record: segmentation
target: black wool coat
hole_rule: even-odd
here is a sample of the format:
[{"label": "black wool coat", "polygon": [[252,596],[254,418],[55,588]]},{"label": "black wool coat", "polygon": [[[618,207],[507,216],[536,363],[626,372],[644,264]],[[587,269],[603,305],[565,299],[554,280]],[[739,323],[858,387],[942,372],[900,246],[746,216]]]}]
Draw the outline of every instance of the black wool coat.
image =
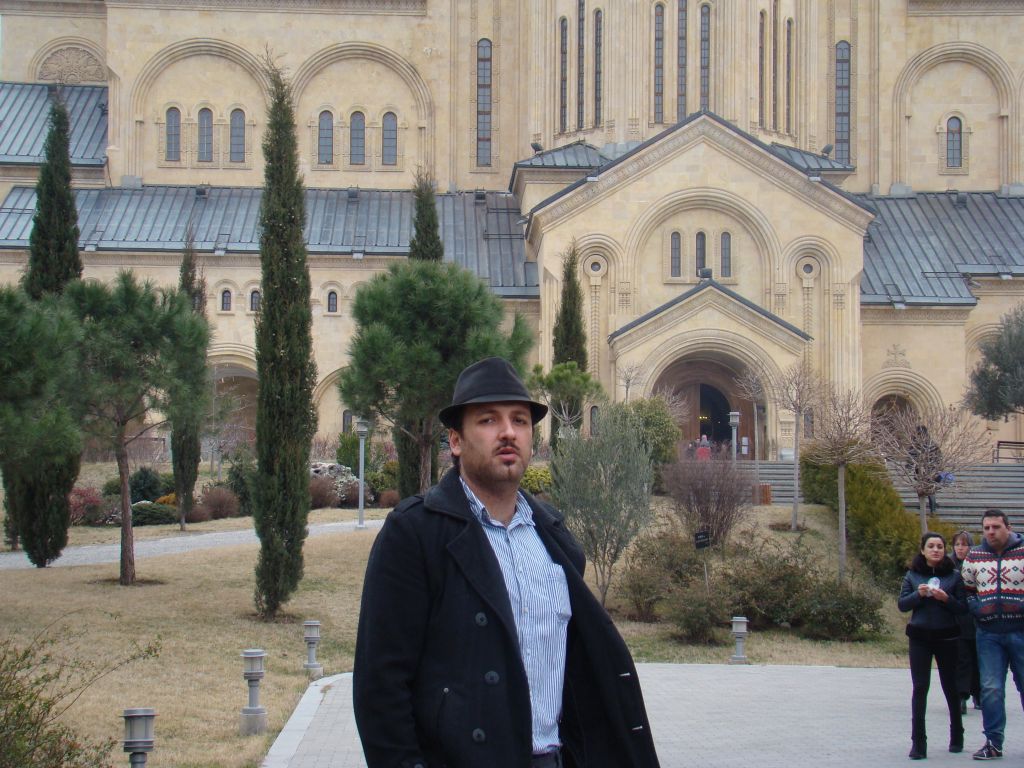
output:
[{"label": "black wool coat", "polygon": [[[370,553],[362,598],[353,676],[355,717],[369,768],[529,768],[532,749],[532,725],[528,684],[521,660],[511,606],[497,559],[479,522],[473,515],[454,469],[424,495],[406,499],[389,514]],[[584,554],[554,509],[527,495],[538,533],[553,560],[565,571],[573,614],[569,624],[561,734],[566,768],[659,768],[634,663],[613,623],[583,580]]]}]

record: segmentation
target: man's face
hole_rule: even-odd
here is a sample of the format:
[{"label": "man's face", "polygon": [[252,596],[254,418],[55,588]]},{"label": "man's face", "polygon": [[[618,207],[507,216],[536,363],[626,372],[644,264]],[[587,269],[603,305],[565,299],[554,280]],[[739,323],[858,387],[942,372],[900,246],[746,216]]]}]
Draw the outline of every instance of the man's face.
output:
[{"label": "man's face", "polygon": [[471,404],[463,409],[461,431],[449,430],[449,442],[452,454],[460,458],[461,474],[472,485],[485,490],[496,490],[506,485],[518,486],[531,458],[533,429],[531,412],[526,404],[514,402]]},{"label": "man's face", "polygon": [[1000,552],[1004,549],[1008,541],[1011,530],[1001,517],[987,517],[983,519],[983,531],[986,541],[993,550]]}]

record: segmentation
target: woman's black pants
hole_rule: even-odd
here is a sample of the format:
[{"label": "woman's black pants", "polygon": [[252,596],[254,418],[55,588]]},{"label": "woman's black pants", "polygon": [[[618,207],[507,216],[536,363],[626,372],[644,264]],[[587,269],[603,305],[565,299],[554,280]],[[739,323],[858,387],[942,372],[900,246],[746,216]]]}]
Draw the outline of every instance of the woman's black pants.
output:
[{"label": "woman's black pants", "polygon": [[980,700],[980,681],[977,657],[976,642],[974,637],[961,637],[958,642],[958,689],[962,700],[973,696],[976,700]]},{"label": "woman's black pants", "polygon": [[912,706],[912,740],[922,742],[926,739],[925,716],[928,692],[930,687],[932,658],[934,658],[938,668],[940,683],[948,705],[950,720],[950,738],[962,740],[963,728],[957,682],[958,642],[957,638],[942,640],[925,640],[909,637],[909,659],[913,685]]}]

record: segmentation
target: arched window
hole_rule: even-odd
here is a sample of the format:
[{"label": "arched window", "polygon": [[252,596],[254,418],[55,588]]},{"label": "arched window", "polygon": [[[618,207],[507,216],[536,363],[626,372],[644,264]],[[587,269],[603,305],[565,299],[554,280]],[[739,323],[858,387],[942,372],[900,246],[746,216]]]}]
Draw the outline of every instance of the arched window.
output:
[{"label": "arched window", "polygon": [[670,262],[670,276],[674,278],[681,277],[681,236],[679,232],[672,232],[671,237]]},{"label": "arched window", "polygon": [[709,109],[710,97],[710,47],[711,43],[710,18],[710,5],[702,4],[700,14],[700,109],[705,110]]},{"label": "arched window", "polygon": [[250,295],[250,312],[259,312],[261,305],[261,294],[259,289],[254,289]]},{"label": "arched window", "polygon": [[333,163],[334,159],[334,138],[333,115],[330,111],[325,110],[320,113],[318,123],[318,163],[321,165],[329,165]]},{"label": "arched window", "polygon": [[779,126],[779,4],[778,0],[774,0],[773,4],[771,32],[772,36],[771,46],[772,64],[772,129],[777,131]]},{"label": "arched window", "polygon": [[365,115],[361,112],[356,112],[351,115],[350,126],[350,164],[355,165],[361,165],[365,164]]},{"label": "arched window", "polygon": [[835,134],[834,147],[836,160],[843,163],[849,163],[851,158],[851,111],[850,88],[851,58],[851,48],[849,42],[841,41],[836,44],[835,55]]},{"label": "arched window", "polygon": [[492,45],[490,40],[482,39],[478,42],[477,51],[477,84],[476,99],[477,117],[476,162],[477,166],[490,166],[492,161]]},{"label": "arched window", "polygon": [[603,106],[602,99],[603,77],[603,11],[597,10],[594,16],[594,120],[595,126],[600,126],[603,121]]},{"label": "arched window", "polygon": [[962,121],[957,117],[950,117],[947,122],[946,143],[946,164],[947,168],[958,168],[962,167]]},{"label": "arched window", "polygon": [[338,296],[337,292],[332,290],[328,292],[327,301],[327,311],[330,313],[337,313],[338,309]]},{"label": "arched window", "polygon": [[758,124],[760,128],[765,128],[765,72],[766,66],[765,62],[766,50],[766,13],[762,10],[759,15],[758,56]]},{"label": "arched window", "polygon": [[591,406],[590,411],[590,432],[591,436],[597,436],[599,420],[599,406]]},{"label": "arched window", "polygon": [[397,118],[394,113],[390,112],[384,114],[382,124],[382,164],[390,166],[397,165],[397,139],[398,135],[397,126]]},{"label": "arched window", "polygon": [[200,162],[212,162],[213,156],[212,142],[213,136],[213,116],[212,111],[208,108],[203,108],[198,111],[197,160]]},{"label": "arched window", "polygon": [[585,0],[578,0],[577,47],[577,130],[584,130],[585,104],[584,99],[585,87]]},{"label": "arched window", "polygon": [[245,162],[245,114],[243,110],[239,109],[234,109],[230,115],[230,147],[229,156],[230,162],[237,163]]},{"label": "arched window", "polygon": [[166,113],[165,138],[165,161],[172,162],[179,162],[180,158],[181,118],[179,109],[171,106]]},{"label": "arched window", "polygon": [[707,265],[706,252],[706,235],[702,232],[698,232],[696,236],[695,247],[696,245],[696,273],[699,278],[701,270],[705,269]]},{"label": "arched window", "polygon": [[353,431],[353,415],[351,410],[347,409],[343,411],[342,422],[343,420],[342,429],[342,433],[348,433]]},{"label": "arched window", "polygon": [[785,103],[785,130],[787,134],[792,134],[793,81],[794,77],[793,46],[793,19],[788,19],[786,25],[786,90]]},{"label": "arched window", "polygon": [[567,88],[568,74],[567,70],[568,46],[568,21],[564,17],[559,20],[560,49],[559,70],[559,131],[563,133],[567,132]]},{"label": "arched window", "polygon": [[664,6],[659,3],[654,6],[654,68],[653,74],[654,86],[654,123],[664,123]]},{"label": "arched window", "polygon": [[719,270],[721,278],[728,278],[732,277],[731,236],[730,232],[724,232],[721,236],[720,270]]},{"label": "arched window", "polygon": [[224,312],[229,312],[232,308],[232,292],[228,289],[224,289],[221,294],[220,310]]},{"label": "arched window", "polygon": [[677,37],[677,121],[683,120],[687,114],[687,29],[687,0],[678,0]]}]

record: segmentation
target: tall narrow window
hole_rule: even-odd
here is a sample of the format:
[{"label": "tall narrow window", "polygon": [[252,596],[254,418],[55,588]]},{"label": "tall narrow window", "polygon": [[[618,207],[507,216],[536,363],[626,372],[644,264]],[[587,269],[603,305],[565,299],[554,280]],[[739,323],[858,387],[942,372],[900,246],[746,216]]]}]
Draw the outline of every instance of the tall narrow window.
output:
[{"label": "tall narrow window", "polygon": [[584,127],[585,107],[584,109],[585,78],[585,0],[578,0],[577,43],[577,130],[583,131]]},{"label": "tall narrow window", "polygon": [[681,236],[679,232],[672,232],[671,237],[670,272],[670,276],[674,278],[681,277]]},{"label": "tall narrow window", "polygon": [[677,55],[677,121],[683,120],[687,114],[687,0],[678,0]]},{"label": "tall narrow window", "polygon": [[774,0],[773,6],[771,31],[772,37],[771,45],[772,65],[772,129],[777,131],[779,127],[779,17],[779,0]]},{"label": "tall narrow window", "polygon": [[397,165],[397,147],[398,139],[397,118],[394,113],[390,112],[384,114],[382,124],[382,150],[381,154],[382,158],[382,165],[391,166]]},{"label": "tall narrow window", "polygon": [[765,72],[766,66],[765,62],[766,50],[766,13],[762,10],[759,15],[758,60],[758,124],[760,128],[765,128]]},{"label": "tall narrow window", "polygon": [[720,276],[723,278],[730,278],[732,274],[731,241],[731,233],[725,232],[721,234]]},{"label": "tall narrow window", "polygon": [[343,420],[342,433],[348,433],[353,431],[353,412],[347,409],[343,411]]},{"label": "tall narrow window", "polygon": [[660,3],[655,5],[654,10],[654,117],[654,123],[664,123],[664,6]]},{"label": "tall narrow window", "polygon": [[793,19],[788,19],[786,25],[786,85],[785,108],[785,130],[787,134],[792,134],[793,83],[794,72],[793,51]]},{"label": "tall narrow window", "polygon": [[259,312],[261,305],[261,294],[258,289],[254,289],[250,295],[250,312]]},{"label": "tall narrow window", "polygon": [[208,108],[203,108],[198,112],[197,160],[201,162],[211,162],[213,158],[212,142],[213,130],[213,118],[212,111]]},{"label": "tall narrow window", "polygon": [[321,165],[328,165],[333,163],[334,153],[334,145],[333,114],[329,111],[325,110],[320,113],[318,127],[318,163]]},{"label": "tall narrow window", "polygon": [[701,6],[700,18],[700,107],[703,111],[709,109],[710,97],[710,48],[711,44],[710,17],[710,6],[706,4]]},{"label": "tall narrow window", "polygon": [[241,163],[245,161],[245,113],[240,109],[236,109],[231,112],[230,119],[230,141],[229,158],[230,162]]},{"label": "tall narrow window", "polygon": [[567,93],[568,74],[567,69],[568,63],[568,24],[567,19],[563,17],[559,23],[560,45],[559,74],[559,132],[564,133],[568,131],[567,114]]},{"label": "tall narrow window", "polygon": [[166,113],[165,138],[165,161],[172,162],[176,162],[180,161],[180,137],[181,125],[180,110],[174,107],[170,107]]},{"label": "tall narrow window", "polygon": [[327,301],[327,309],[328,313],[337,313],[338,309],[338,296],[337,292],[332,290],[328,292]]},{"label": "tall narrow window", "polygon": [[224,289],[221,294],[221,311],[228,312],[232,310],[232,295],[230,289]]},{"label": "tall narrow window", "polygon": [[705,269],[707,265],[706,252],[706,235],[702,232],[698,232],[696,236],[696,275],[700,277],[701,270]]},{"label": "tall narrow window", "polygon": [[603,78],[603,14],[601,10],[596,10],[594,17],[594,125],[599,127],[603,121],[603,105],[602,100]]},{"label": "tall narrow window", "polygon": [[350,157],[349,162],[353,165],[365,165],[365,115],[361,112],[356,112],[352,114],[350,122],[350,134],[349,139],[350,143],[349,152]]},{"label": "tall narrow window", "polygon": [[836,44],[835,57],[835,132],[834,148],[836,160],[843,163],[849,163],[851,158],[851,103],[850,97],[851,67],[851,51],[850,44],[845,41],[841,41]]},{"label": "tall narrow window", "polygon": [[477,166],[490,166],[492,161],[492,45],[490,40],[482,39],[478,42],[477,53],[477,128],[476,161]]},{"label": "tall narrow window", "polygon": [[958,168],[962,167],[962,121],[956,117],[950,117],[947,122],[946,145],[946,164],[947,168]]}]

